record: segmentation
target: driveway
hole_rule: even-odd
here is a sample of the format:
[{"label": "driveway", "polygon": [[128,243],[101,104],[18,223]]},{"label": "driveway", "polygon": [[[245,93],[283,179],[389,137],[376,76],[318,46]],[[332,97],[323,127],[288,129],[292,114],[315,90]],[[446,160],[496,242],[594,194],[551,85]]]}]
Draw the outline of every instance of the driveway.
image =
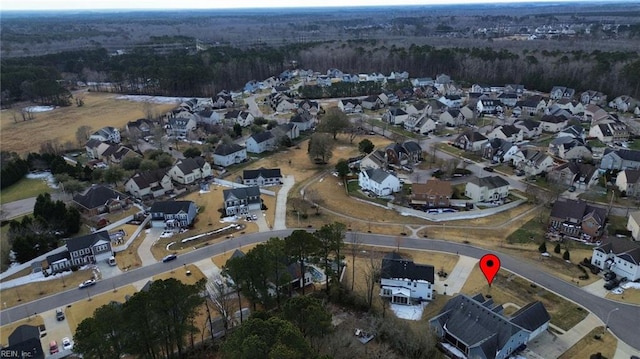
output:
[{"label": "driveway", "polygon": [[151,252],[151,248],[156,241],[158,241],[163,230],[162,228],[153,228],[153,227],[148,230],[143,241],[138,248],[138,254],[142,262],[142,266],[145,266],[157,263],[158,262],[152,254]]},{"label": "driveway", "polygon": [[286,229],[286,208],[288,193],[289,191],[295,183],[295,177],[291,175],[283,177],[283,185],[281,189],[277,193],[275,218],[274,222],[273,229],[276,230]]}]

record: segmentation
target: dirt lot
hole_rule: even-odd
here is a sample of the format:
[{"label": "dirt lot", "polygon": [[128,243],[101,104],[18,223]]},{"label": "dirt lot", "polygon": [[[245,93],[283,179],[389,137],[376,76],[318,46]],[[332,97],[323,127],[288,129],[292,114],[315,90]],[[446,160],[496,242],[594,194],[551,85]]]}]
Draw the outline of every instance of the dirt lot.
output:
[{"label": "dirt lot", "polygon": [[[0,115],[0,139],[4,151],[15,151],[19,153],[39,152],[41,143],[49,140],[56,141],[59,145],[64,145],[68,142],[72,143],[72,148],[77,148],[76,131],[78,127],[86,125],[96,130],[109,125],[120,129],[129,121],[145,117],[144,107],[143,103],[124,100],[116,100],[117,95],[103,93],[83,92],[85,105],[81,107],[73,106],[59,108],[47,112],[35,113],[35,119],[28,121],[19,120],[16,124],[9,110],[1,110]],[[152,104],[154,113],[164,113],[174,108],[175,104]],[[35,137],[39,141],[32,141]]]},{"label": "dirt lot", "polygon": [[118,288],[115,292],[107,292],[97,296],[91,296],[91,288],[82,289],[87,292],[87,298],[76,302],[66,307],[65,312],[69,327],[72,333],[75,333],[77,326],[86,318],[92,316],[96,309],[113,301],[124,302],[126,297],[132,295],[137,291],[133,285],[130,285]]}]

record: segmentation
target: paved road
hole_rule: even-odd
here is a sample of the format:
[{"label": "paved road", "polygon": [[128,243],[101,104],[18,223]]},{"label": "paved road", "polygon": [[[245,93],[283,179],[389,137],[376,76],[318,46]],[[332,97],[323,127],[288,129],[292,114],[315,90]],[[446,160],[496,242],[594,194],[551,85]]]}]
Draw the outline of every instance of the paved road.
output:
[{"label": "paved road", "polygon": [[[167,263],[158,263],[136,269],[107,280],[100,281],[93,287],[86,289],[73,289],[2,311],[0,321],[6,323],[24,318],[31,314],[43,312],[65,304],[86,299],[93,295],[112,290],[116,287],[123,286],[181,266],[186,263],[193,263],[233,249],[239,246],[264,241],[273,236],[287,236],[292,230],[282,230],[260,233],[254,233],[222,242],[179,256],[177,260]],[[604,322],[610,312],[609,327],[618,338],[640,351],[640,333],[637,329],[637,321],[640,316],[640,306],[619,303],[595,296],[567,282],[561,280],[539,269],[534,265],[514,257],[496,252],[502,263],[502,267],[579,304],[590,311]],[[404,248],[448,252],[478,258],[489,252],[485,249],[462,244],[429,239],[404,238],[402,243]],[[396,247],[396,238],[391,236],[358,233],[359,238],[363,244],[381,246]]]}]

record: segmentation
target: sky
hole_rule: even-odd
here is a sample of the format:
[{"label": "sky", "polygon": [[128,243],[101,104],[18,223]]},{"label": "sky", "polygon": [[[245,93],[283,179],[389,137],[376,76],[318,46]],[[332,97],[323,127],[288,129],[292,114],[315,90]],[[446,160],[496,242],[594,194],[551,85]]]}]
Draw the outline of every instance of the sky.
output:
[{"label": "sky", "polygon": [[290,7],[329,7],[354,6],[416,5],[439,5],[493,3],[536,2],[564,2],[577,0],[394,0],[279,0],[238,0],[232,1],[214,0],[91,0],[0,0],[0,10],[75,10],[128,9],[220,9],[243,8],[267,8]]}]

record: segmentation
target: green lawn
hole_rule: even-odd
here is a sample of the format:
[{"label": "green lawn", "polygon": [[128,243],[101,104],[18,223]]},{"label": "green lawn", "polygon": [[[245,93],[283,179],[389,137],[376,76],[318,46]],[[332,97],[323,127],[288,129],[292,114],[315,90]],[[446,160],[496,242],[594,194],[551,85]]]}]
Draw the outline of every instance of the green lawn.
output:
[{"label": "green lawn", "polygon": [[29,179],[25,178],[7,188],[3,189],[0,193],[0,203],[3,204],[19,200],[37,196],[42,193],[51,192],[51,188],[47,185],[45,181],[41,179]]},{"label": "green lawn", "polygon": [[636,150],[640,150],[640,140],[638,139],[635,140],[629,143],[629,149]]},{"label": "green lawn", "polygon": [[546,234],[548,213],[546,212],[542,213],[523,225],[523,226],[512,233],[506,239],[508,243],[540,243],[544,238],[545,232]]}]

